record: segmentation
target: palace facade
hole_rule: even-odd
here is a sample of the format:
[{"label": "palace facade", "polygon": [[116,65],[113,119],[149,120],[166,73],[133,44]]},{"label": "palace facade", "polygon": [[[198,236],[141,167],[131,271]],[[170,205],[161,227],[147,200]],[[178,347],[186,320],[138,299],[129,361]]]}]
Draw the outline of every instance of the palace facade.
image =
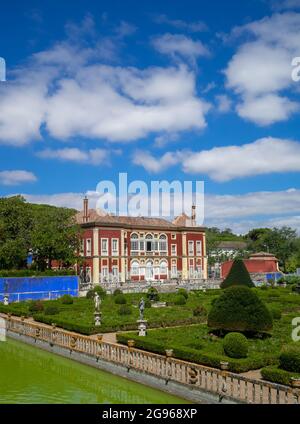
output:
[{"label": "palace facade", "polygon": [[159,218],[116,216],[99,213],[88,207],[88,199],[85,197],[83,211],[78,213],[76,218],[83,230],[81,244],[82,268],[90,281],[93,285],[112,282],[114,283],[136,281],[165,281],[174,279],[185,280],[192,280],[207,279],[207,267],[205,229],[196,225],[195,212],[195,207],[192,208],[192,216],[181,215],[172,222]]}]

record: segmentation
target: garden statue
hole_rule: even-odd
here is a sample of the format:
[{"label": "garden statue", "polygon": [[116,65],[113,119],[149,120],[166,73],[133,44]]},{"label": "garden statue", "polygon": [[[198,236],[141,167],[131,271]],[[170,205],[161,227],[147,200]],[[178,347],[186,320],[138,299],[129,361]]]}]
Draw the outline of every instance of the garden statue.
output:
[{"label": "garden statue", "polygon": [[140,320],[144,320],[144,313],[145,305],[144,298],[141,298],[139,305],[140,316]]},{"label": "garden statue", "polygon": [[5,306],[9,305],[9,299],[8,295],[5,295],[3,299],[3,303]]},{"label": "garden statue", "polygon": [[95,307],[95,311],[98,311],[98,313],[100,309],[101,301],[99,294],[96,291],[94,298]]}]

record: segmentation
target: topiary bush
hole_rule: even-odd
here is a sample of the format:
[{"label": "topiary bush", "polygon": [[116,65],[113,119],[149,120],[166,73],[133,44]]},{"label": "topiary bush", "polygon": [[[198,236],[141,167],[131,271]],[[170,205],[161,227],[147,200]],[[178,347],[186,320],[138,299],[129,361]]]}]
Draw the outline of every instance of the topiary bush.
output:
[{"label": "topiary bush", "polygon": [[121,315],[130,315],[132,312],[131,307],[128,305],[122,304],[119,309],[118,314]]},{"label": "topiary bush", "polygon": [[232,266],[226,278],[222,282],[220,287],[223,289],[233,286],[246,286],[251,288],[255,286],[251,279],[250,275],[242,259],[235,259],[233,262]]},{"label": "topiary bush", "polygon": [[59,311],[58,307],[57,307],[53,305],[48,305],[50,306],[46,306],[44,310],[44,314],[47,315],[55,315],[59,313]]},{"label": "topiary bush", "polygon": [[146,297],[151,301],[159,301],[159,294],[157,289],[153,287],[150,287],[147,292]]},{"label": "topiary bush", "polygon": [[72,296],[65,294],[67,295],[63,295],[60,299],[62,304],[69,305],[73,304],[74,300],[73,300]]},{"label": "topiary bush", "polygon": [[243,334],[239,333],[232,332],[227,334],[224,338],[223,343],[223,347],[225,354],[231,358],[246,358],[248,354],[248,340]]},{"label": "topiary bush", "polygon": [[280,354],[279,358],[280,368],[287,371],[293,372],[300,373],[300,348],[297,346],[291,345],[289,345],[284,348]]},{"label": "topiary bush", "polygon": [[180,305],[184,305],[186,304],[186,300],[185,296],[181,295],[177,295],[175,298],[174,304],[177,305],[182,306]]},{"label": "topiary bush", "polygon": [[198,305],[193,311],[193,316],[206,316],[207,312],[204,306],[200,305]]},{"label": "topiary bush", "polygon": [[269,332],[272,328],[272,317],[268,309],[256,293],[249,288],[244,286],[233,286],[223,291],[223,292],[212,305],[208,315],[208,326],[216,330],[234,331],[243,332]]},{"label": "topiary bush", "polygon": [[34,313],[38,313],[43,311],[44,309],[44,305],[42,301],[38,300],[36,301],[31,301],[28,308],[29,312]]},{"label": "topiary bush", "polygon": [[115,296],[114,300],[115,304],[118,304],[123,305],[127,303],[126,297],[122,294],[119,294]]},{"label": "topiary bush", "polygon": [[116,296],[120,294],[123,294],[122,290],[118,288],[119,289],[115,289],[113,293],[113,296]]},{"label": "topiary bush", "polygon": [[185,297],[187,300],[189,295],[186,289],[182,288],[180,288],[179,290],[178,288],[177,295],[181,295]]},{"label": "topiary bush", "polygon": [[98,293],[101,299],[103,299],[106,295],[107,294],[105,290],[100,286],[97,286],[92,289],[89,290],[86,295],[86,298],[91,299],[93,299],[95,295],[96,291]]}]

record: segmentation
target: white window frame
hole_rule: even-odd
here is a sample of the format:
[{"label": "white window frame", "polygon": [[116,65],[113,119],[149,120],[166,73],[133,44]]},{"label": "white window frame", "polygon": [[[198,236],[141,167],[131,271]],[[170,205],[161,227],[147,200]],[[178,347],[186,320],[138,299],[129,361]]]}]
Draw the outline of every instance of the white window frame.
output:
[{"label": "white window frame", "polygon": [[112,275],[113,279],[114,277],[118,277],[119,271],[119,267],[117,265],[113,265],[112,268]]},{"label": "white window frame", "polygon": [[[188,256],[194,256],[194,241],[190,240],[188,242]],[[192,250],[191,248],[192,245]]]},{"label": "white window frame", "polygon": [[103,266],[102,266],[101,270],[102,276],[103,278],[107,278],[108,280],[109,274],[109,269],[107,265]]},{"label": "white window frame", "polygon": [[[101,238],[101,256],[108,256],[108,238]],[[103,246],[103,242],[106,242],[106,248],[104,251]]]},{"label": "white window frame", "polygon": [[91,238],[87,238],[86,241],[86,256],[91,256],[92,254],[92,240]]},{"label": "white window frame", "polygon": [[[117,238],[112,238],[111,242],[112,256],[118,256],[119,254],[119,239]],[[114,249],[114,243],[116,243],[116,249]]]},{"label": "white window frame", "polygon": [[177,256],[177,244],[171,244],[171,256]]},{"label": "white window frame", "polygon": [[202,256],[202,241],[198,240],[196,242],[196,256]]},{"label": "white window frame", "polygon": [[130,269],[130,276],[139,276],[139,272],[140,266],[138,262],[137,261],[133,261],[131,264]]}]

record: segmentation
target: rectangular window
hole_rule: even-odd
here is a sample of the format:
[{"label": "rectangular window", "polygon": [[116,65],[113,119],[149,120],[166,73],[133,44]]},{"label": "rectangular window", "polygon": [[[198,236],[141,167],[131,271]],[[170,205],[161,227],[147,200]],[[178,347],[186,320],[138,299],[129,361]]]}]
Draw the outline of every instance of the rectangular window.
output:
[{"label": "rectangular window", "polygon": [[80,246],[80,255],[83,256],[84,256],[84,239],[81,239]]},{"label": "rectangular window", "polygon": [[189,241],[188,244],[188,255],[190,256],[194,256],[194,243],[193,241]]},{"label": "rectangular window", "polygon": [[196,244],[196,255],[198,256],[202,256],[202,243],[201,241],[197,241]]},{"label": "rectangular window", "polygon": [[102,277],[104,278],[108,278],[108,267],[106,266],[104,267],[102,267]]},{"label": "rectangular window", "polygon": [[172,278],[176,278],[177,276],[177,268],[176,264],[172,264],[171,269],[171,276]]},{"label": "rectangular window", "polygon": [[91,247],[91,239],[86,239],[86,256],[91,256],[92,252]]},{"label": "rectangular window", "polygon": [[101,239],[101,253],[104,257],[104,255],[108,255],[108,239],[103,239],[105,238]]},{"label": "rectangular window", "polygon": [[113,256],[117,256],[119,252],[119,240],[117,239],[112,239],[112,254]]},{"label": "rectangular window", "polygon": [[112,269],[112,275],[114,278],[118,277],[118,266],[113,266]]},{"label": "rectangular window", "polygon": [[136,240],[134,239],[132,240],[131,241],[131,251],[138,251],[139,249],[139,243],[137,239]]},{"label": "rectangular window", "polygon": [[172,244],[171,247],[171,255],[173,256],[177,256],[177,246],[176,244]]},{"label": "rectangular window", "polygon": [[164,240],[160,240],[160,251],[162,252],[166,252],[167,250],[167,242]]}]

